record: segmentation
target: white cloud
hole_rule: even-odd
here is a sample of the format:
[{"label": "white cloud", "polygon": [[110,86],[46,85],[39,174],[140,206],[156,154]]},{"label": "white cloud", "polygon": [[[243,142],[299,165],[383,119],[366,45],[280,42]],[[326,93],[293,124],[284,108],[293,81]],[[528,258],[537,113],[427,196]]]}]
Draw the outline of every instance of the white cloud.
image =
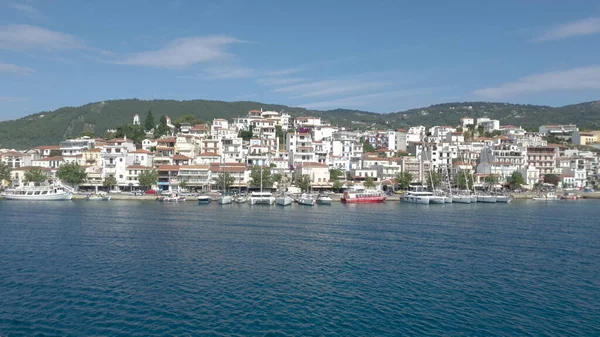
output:
[{"label": "white cloud", "polygon": [[374,93],[356,96],[347,97],[325,101],[302,104],[298,106],[311,109],[351,108],[367,106],[384,101],[393,101],[402,98],[430,94],[436,91],[442,90],[444,88],[436,87],[432,87],[430,88],[423,88],[399,90]]},{"label": "white cloud", "polygon": [[283,93],[289,93],[294,95],[290,98],[301,98],[318,97],[339,95],[343,95],[384,87],[390,84],[389,82],[381,81],[368,81],[353,79],[348,79],[344,80],[329,80],[305,83],[282,87],[274,89],[274,92]]},{"label": "white cloud", "polygon": [[257,80],[258,83],[264,85],[268,86],[289,85],[298,83],[306,81],[306,79],[302,78],[262,78]]},{"label": "white cloud", "polygon": [[551,29],[547,31],[535,40],[539,42],[564,39],[572,37],[579,36],[591,35],[600,33],[600,17],[594,17],[571,22],[560,25]]},{"label": "white cloud", "polygon": [[473,92],[476,96],[487,99],[500,99],[521,94],[545,92],[548,91],[566,91],[596,89],[600,89],[600,66],[595,65],[593,66],[581,67],[568,70],[543,73],[524,77],[516,81],[503,84],[497,87],[486,88],[477,90]]},{"label": "white cloud", "polygon": [[35,70],[31,68],[19,66],[17,65],[4,63],[0,63],[0,73],[8,73],[22,75],[28,75],[32,74],[36,71]]},{"label": "white cloud", "polygon": [[161,68],[184,68],[195,64],[232,59],[232,55],[226,52],[227,47],[233,44],[244,42],[230,36],[208,36],[206,37],[201,37],[179,38],[167,44],[164,48],[156,50],[137,53],[127,57],[119,63],[123,64],[145,66]]},{"label": "white cloud", "polygon": [[83,49],[87,48],[84,43],[72,35],[50,30],[44,28],[28,25],[6,25],[0,27],[0,49],[17,51],[36,50],[52,50]]},{"label": "white cloud", "polygon": [[21,12],[27,16],[33,19],[39,18],[43,17],[42,13],[38,10],[32,6],[30,5],[19,3],[11,3],[10,6],[11,7]]}]

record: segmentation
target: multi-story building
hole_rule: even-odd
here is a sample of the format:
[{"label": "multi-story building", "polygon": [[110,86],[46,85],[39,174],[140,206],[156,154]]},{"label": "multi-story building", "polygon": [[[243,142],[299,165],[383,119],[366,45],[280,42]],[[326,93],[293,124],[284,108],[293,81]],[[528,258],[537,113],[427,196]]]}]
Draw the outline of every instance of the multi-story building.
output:
[{"label": "multi-story building", "polygon": [[573,132],[579,131],[579,129],[576,125],[572,124],[566,125],[543,125],[539,127],[539,133],[545,136],[552,135],[559,138],[565,138],[563,139],[571,138]]},{"label": "multi-story building", "polygon": [[561,174],[560,170],[557,167],[557,160],[559,156],[560,146],[548,146],[544,147],[527,147],[527,162],[528,166],[535,168],[539,171],[539,175],[543,178],[544,175],[549,174]]},{"label": "multi-story building", "polygon": [[69,156],[82,155],[85,150],[95,147],[95,139],[87,137],[82,137],[84,138],[72,139],[59,142],[59,146],[62,156]]},{"label": "multi-story building", "polygon": [[127,180],[127,166],[134,163],[127,163],[128,153],[136,150],[134,143],[131,140],[118,138],[119,139],[113,139],[107,142],[100,155],[102,163],[104,178],[111,176],[116,178],[118,187],[130,186]]}]

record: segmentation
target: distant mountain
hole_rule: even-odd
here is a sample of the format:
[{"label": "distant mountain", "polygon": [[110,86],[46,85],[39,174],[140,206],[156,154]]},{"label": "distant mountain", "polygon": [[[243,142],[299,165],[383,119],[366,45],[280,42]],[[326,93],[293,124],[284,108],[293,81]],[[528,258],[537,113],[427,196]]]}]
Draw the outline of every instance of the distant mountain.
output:
[{"label": "distant mountain", "polygon": [[302,108],[256,102],[229,102],[205,100],[178,101],[172,100],[148,100],[127,99],[92,103],[77,107],[65,107],[52,111],[42,112],[11,121],[0,122],[0,148],[10,148],[25,149],[41,145],[55,144],[67,138],[75,137],[85,131],[91,131],[102,137],[106,130],[131,122],[136,112],[143,119],[148,111],[151,110],[156,120],[162,115],[167,115],[174,120],[183,115],[190,114],[209,122],[214,118],[232,118],[246,115],[249,110],[260,109],[280,111],[284,110],[294,116],[318,116],[335,125],[361,129],[388,129],[418,125],[457,125],[461,117],[488,117],[501,120],[501,124],[519,125],[528,128],[537,128],[540,124],[557,123],[575,123],[584,128],[600,128],[600,102],[590,102],[556,108],[546,106],[522,105],[503,103],[471,102],[438,104],[423,108],[385,114],[381,114],[364,111],[340,109],[325,111],[309,110]]}]

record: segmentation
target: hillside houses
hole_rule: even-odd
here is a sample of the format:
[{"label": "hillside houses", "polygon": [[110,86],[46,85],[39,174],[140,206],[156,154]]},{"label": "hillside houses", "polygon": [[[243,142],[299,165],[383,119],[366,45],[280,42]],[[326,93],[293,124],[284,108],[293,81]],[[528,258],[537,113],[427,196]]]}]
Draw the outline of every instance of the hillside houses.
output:
[{"label": "hillside houses", "polygon": [[[341,181],[348,183],[364,183],[368,178],[380,186],[393,185],[399,173],[410,172],[414,183],[426,183],[430,172],[444,173],[452,181],[459,174],[474,175],[477,182],[483,183],[486,177],[494,175],[502,185],[515,172],[522,173],[528,188],[544,180],[545,175],[558,175],[564,186],[582,187],[591,185],[599,173],[599,158],[596,152],[547,143],[547,136],[570,138],[582,145],[596,145],[600,132],[582,132],[574,125],[548,125],[540,127],[539,132],[533,133],[513,125],[500,125],[498,120],[463,117],[456,124],[430,127],[414,126],[407,129],[385,130],[346,130],[328,124],[319,118],[310,116],[294,117],[282,111],[251,110],[244,116],[229,120],[217,118],[210,123],[194,125],[183,123],[166,136],[158,139],[145,139],[138,145],[128,138],[104,139],[84,137],[38,147],[29,151],[0,150],[0,160],[12,170],[12,185],[22,184],[23,170],[40,167],[52,179],[64,163],[76,163],[86,168],[88,179],[80,188],[102,188],[103,181],[109,177],[116,178],[118,188],[125,190],[141,187],[138,178],[141,173],[153,170],[157,171],[158,179],[155,188],[163,190],[189,189],[194,190],[221,189],[215,185],[220,175],[227,174],[233,178],[230,188],[249,189],[251,167],[258,165],[293,178],[309,175],[313,189],[331,189],[333,185],[329,172],[334,169],[342,171]],[[485,134],[479,134],[478,126],[482,126]],[[468,127],[474,130],[474,134],[466,132]],[[372,149],[376,151],[367,153],[364,149]]]}]

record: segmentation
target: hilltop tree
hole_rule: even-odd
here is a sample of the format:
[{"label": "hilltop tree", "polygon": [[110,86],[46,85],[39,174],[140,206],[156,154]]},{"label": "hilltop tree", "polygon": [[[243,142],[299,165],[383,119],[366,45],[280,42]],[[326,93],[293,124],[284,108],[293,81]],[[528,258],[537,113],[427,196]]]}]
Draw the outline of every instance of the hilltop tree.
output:
[{"label": "hilltop tree", "polygon": [[375,188],[376,186],[375,182],[374,182],[373,178],[369,177],[368,176],[363,184],[363,186],[366,188]]},{"label": "hilltop tree", "polygon": [[160,118],[158,126],[156,126],[154,133],[154,138],[159,138],[170,133],[170,129],[168,125],[167,126],[167,121],[166,116],[162,115]]},{"label": "hilltop tree", "polygon": [[0,185],[1,185],[3,181],[7,181],[11,182],[11,169],[8,165],[3,162],[0,161]]},{"label": "hilltop tree", "polygon": [[410,184],[413,180],[413,176],[410,172],[406,171],[402,171],[404,172],[398,172],[395,177],[396,180],[401,189],[408,189],[410,185]]},{"label": "hilltop tree", "polygon": [[273,182],[271,174],[271,170],[268,168],[256,165],[252,167],[250,177],[250,186],[255,187],[261,187],[261,175],[262,177],[262,186],[265,188],[270,188],[273,186]]},{"label": "hilltop tree", "polygon": [[140,186],[150,188],[155,185],[157,184],[158,178],[158,174],[156,170],[149,170],[141,172],[138,176],[138,181]]},{"label": "hilltop tree", "polygon": [[509,185],[511,189],[515,189],[521,187],[521,185],[525,185],[526,183],[523,176],[520,172],[516,171],[511,174],[511,176],[506,180]]},{"label": "hilltop tree", "polygon": [[78,163],[66,163],[61,165],[57,172],[57,176],[60,180],[65,182],[75,187],[76,187],[86,181],[87,177],[87,172],[86,174],[85,168],[81,167]]},{"label": "hilltop tree", "polygon": [[115,138],[122,138],[126,137],[132,140],[136,144],[140,144],[147,137],[142,126],[138,125],[128,124],[119,127],[114,135]]},{"label": "hilltop tree", "polygon": [[215,184],[218,190],[223,189],[223,186],[225,186],[225,190],[229,190],[230,187],[234,184],[235,180],[235,178],[230,174],[226,172],[219,174],[215,181]]},{"label": "hilltop tree", "polygon": [[295,185],[302,191],[307,191],[310,189],[311,183],[311,179],[309,175],[305,174],[303,175],[302,175],[295,180]]},{"label": "hilltop tree", "polygon": [[108,187],[111,189],[115,186],[116,186],[118,182],[114,176],[109,176],[105,178],[103,182],[103,186]]},{"label": "hilltop tree", "polygon": [[375,146],[374,148],[367,140],[365,140],[362,142],[363,146],[363,152],[367,153],[371,153],[376,152]]},{"label": "hilltop tree", "polygon": [[240,130],[239,134],[238,132],[238,137],[242,138],[244,141],[248,141],[253,138],[253,134],[252,130],[247,131],[243,130]]},{"label": "hilltop tree", "polygon": [[145,131],[151,131],[155,126],[155,122],[154,117],[150,109],[147,113],[144,123],[145,129]]},{"label": "hilltop tree", "polygon": [[40,168],[35,168],[29,170],[25,172],[24,177],[24,183],[28,183],[32,182],[38,184],[46,181],[48,177],[47,176],[45,172]]}]

